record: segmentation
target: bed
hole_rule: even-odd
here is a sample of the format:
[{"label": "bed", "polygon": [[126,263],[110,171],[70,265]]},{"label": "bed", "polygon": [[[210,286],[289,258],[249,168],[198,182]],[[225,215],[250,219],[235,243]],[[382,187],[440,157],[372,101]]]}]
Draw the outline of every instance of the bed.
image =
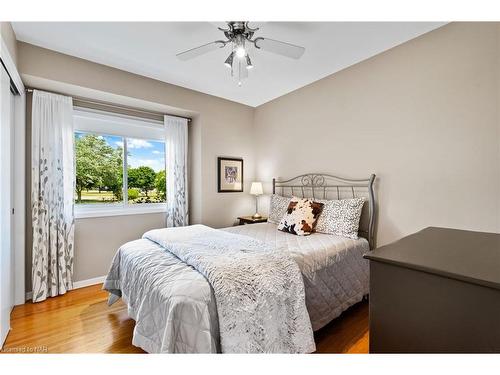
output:
[{"label": "bed", "polygon": [[[260,348],[235,346],[235,351],[308,352],[314,351],[314,343],[306,344],[312,338],[312,330],[320,329],[368,294],[368,262],[361,256],[375,247],[375,201],[373,191],[374,175],[362,180],[351,180],[323,174],[306,174],[287,180],[273,180],[273,192],[285,196],[312,197],[318,199],[338,199],[363,196],[367,198],[360,221],[359,239],[355,240],[333,235],[315,233],[309,236],[296,236],[276,230],[276,223],[263,223],[231,227],[217,230],[202,226],[185,227],[184,232],[172,228],[147,232],[142,238],[123,245],[116,254],[103,288],[110,292],[109,304],[121,297],[127,305],[129,314],[136,322],[132,343],[150,353],[209,353],[226,352],[231,346],[221,344],[221,334],[227,335],[227,326],[234,328],[226,311],[221,310],[220,298],[214,290],[210,272],[204,274],[188,262],[184,256],[192,256],[188,249],[201,241],[210,242],[211,237],[222,239],[229,248],[245,242],[245,249],[254,246],[264,246],[270,249],[280,249],[298,265],[303,285],[289,291],[287,303],[296,304],[294,322],[304,320],[298,302],[289,296],[305,294],[306,315],[311,328],[302,325],[297,328],[295,345]],[[172,249],[168,247],[171,242],[190,245]],[[261,329],[263,335],[276,328],[272,325]],[[252,329],[247,326],[242,327],[243,331]],[[274,316],[270,322],[280,319]]]}]

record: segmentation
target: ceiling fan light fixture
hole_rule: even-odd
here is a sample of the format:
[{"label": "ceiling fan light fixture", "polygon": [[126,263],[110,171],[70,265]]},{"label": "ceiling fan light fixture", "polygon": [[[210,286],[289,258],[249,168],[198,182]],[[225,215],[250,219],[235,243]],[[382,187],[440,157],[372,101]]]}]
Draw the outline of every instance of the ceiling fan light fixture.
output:
[{"label": "ceiling fan light fixture", "polygon": [[253,65],[250,58],[248,54],[246,56],[246,68],[248,69],[252,69],[253,67]]},{"label": "ceiling fan light fixture", "polygon": [[224,65],[229,68],[232,69],[234,55],[235,53],[234,51],[232,52],[231,53],[226,60],[225,59]]},{"label": "ceiling fan light fixture", "polygon": [[241,35],[239,35],[235,37],[234,42],[234,51],[237,57],[241,59],[242,59],[246,56],[245,41],[243,36]]},{"label": "ceiling fan light fixture", "polygon": [[244,58],[246,54],[246,50],[245,50],[244,46],[240,45],[236,47],[235,51],[238,58]]}]

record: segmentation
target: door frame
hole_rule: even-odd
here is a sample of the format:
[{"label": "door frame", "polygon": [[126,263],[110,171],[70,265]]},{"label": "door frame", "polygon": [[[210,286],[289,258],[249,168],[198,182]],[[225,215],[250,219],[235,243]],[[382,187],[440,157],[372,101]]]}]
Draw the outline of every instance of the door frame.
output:
[{"label": "door frame", "polygon": [[20,75],[9,51],[2,37],[0,35],[0,62],[6,69],[17,91],[15,96],[14,125],[14,154],[13,152],[14,163],[13,167],[16,172],[14,175],[14,207],[15,211],[13,223],[15,232],[12,241],[14,248],[14,305],[24,304],[26,300],[25,283],[25,237],[26,233],[25,226],[26,201],[26,181],[25,175],[26,171],[25,149],[26,147],[26,125],[25,121],[26,101],[26,91]]}]

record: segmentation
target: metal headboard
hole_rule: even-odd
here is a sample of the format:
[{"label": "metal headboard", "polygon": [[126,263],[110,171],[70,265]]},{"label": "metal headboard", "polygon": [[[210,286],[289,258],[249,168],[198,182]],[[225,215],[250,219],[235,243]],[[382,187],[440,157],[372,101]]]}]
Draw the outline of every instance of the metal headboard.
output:
[{"label": "metal headboard", "polygon": [[373,188],[374,181],[376,176],[373,174],[367,179],[348,179],[326,174],[317,174],[313,173],[300,175],[288,180],[278,180],[273,177],[273,194],[279,194],[283,196],[294,196],[306,198],[327,199],[342,199],[360,197],[364,197],[368,199],[363,208],[360,222],[359,235],[367,239],[371,250],[375,248],[376,240],[375,232],[376,218],[376,203]]}]

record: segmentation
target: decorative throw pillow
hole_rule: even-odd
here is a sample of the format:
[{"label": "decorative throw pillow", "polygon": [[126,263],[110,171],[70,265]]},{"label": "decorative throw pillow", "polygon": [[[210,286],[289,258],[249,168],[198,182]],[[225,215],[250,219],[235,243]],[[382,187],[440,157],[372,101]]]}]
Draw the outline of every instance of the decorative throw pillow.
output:
[{"label": "decorative throw pillow", "polygon": [[288,207],[291,197],[284,197],[276,194],[272,194],[270,200],[270,206],[269,213],[268,222],[278,224],[285,213]]},{"label": "decorative throw pillow", "polygon": [[317,221],[323,209],[323,203],[316,202],[310,199],[293,197],[290,201],[285,214],[278,225],[278,230],[301,236],[310,235],[314,230]]},{"label": "decorative throw pillow", "polygon": [[364,197],[359,198],[336,200],[317,200],[325,205],[316,226],[316,232],[338,235],[354,239],[358,239],[358,232],[360,219],[363,206],[365,201]]}]

